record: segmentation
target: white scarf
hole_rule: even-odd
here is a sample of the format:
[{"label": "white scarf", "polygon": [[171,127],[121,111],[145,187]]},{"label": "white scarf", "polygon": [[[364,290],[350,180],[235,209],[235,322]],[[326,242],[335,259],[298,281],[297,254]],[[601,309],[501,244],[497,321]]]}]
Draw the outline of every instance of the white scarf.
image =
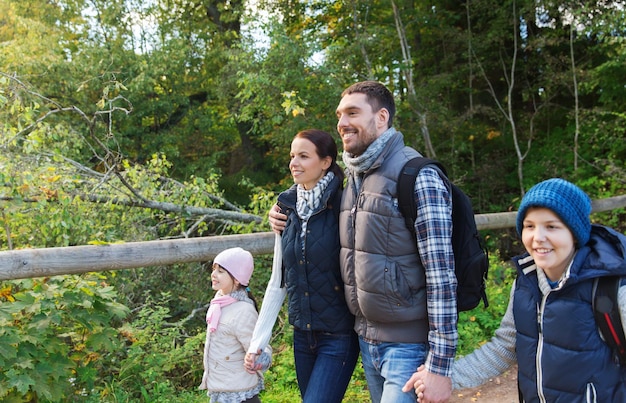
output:
[{"label": "white scarf", "polygon": [[309,219],[315,210],[319,207],[324,193],[329,184],[335,176],[333,172],[329,171],[325,176],[318,181],[314,188],[307,190],[300,184],[297,185],[297,190],[296,211],[298,215],[302,220],[302,226],[301,237],[303,238],[306,232],[306,229]]}]

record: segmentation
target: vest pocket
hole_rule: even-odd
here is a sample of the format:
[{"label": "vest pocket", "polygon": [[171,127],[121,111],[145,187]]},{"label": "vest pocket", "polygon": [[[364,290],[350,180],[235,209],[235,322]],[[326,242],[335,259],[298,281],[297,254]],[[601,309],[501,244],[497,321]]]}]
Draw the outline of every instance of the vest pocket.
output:
[{"label": "vest pocket", "polygon": [[412,292],[409,286],[410,282],[409,282],[400,268],[397,264],[388,261],[384,269],[385,273],[384,275],[385,279],[386,288],[392,291],[393,296],[395,296],[398,306],[404,305],[405,306],[411,304]]},{"label": "vest pocket", "polygon": [[395,262],[388,261],[385,265],[377,270],[371,270],[367,273],[363,273],[363,281],[359,284],[366,284],[368,289],[358,289],[358,298],[360,309],[367,320],[385,323],[407,322],[425,318],[427,316],[426,307],[425,288],[417,291],[412,289],[405,275]]}]

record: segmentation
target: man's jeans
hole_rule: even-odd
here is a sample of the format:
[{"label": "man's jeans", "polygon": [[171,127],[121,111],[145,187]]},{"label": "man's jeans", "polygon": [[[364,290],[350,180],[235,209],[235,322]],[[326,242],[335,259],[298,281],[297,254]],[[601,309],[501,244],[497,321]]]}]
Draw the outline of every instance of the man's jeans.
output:
[{"label": "man's jeans", "polygon": [[332,333],[313,331],[305,331],[294,329],[294,350],[296,373],[303,403],[341,403],[350,380],[358,358],[359,350],[358,338],[354,331],[343,333]]},{"label": "man's jeans", "polygon": [[415,403],[417,398],[413,389],[409,392],[402,392],[402,388],[419,366],[425,362],[428,350],[428,343],[390,343],[386,342],[370,343],[359,336],[359,341],[362,361],[372,403]]}]

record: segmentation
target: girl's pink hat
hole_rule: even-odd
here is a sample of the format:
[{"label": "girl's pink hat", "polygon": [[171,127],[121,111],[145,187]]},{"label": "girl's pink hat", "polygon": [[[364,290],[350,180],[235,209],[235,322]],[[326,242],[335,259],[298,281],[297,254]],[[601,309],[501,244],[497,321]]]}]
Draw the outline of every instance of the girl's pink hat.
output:
[{"label": "girl's pink hat", "polygon": [[247,286],[253,271],[253,258],[251,253],[239,247],[231,248],[221,252],[215,257],[214,262],[218,264],[228,271],[234,278],[238,280],[241,285]]}]

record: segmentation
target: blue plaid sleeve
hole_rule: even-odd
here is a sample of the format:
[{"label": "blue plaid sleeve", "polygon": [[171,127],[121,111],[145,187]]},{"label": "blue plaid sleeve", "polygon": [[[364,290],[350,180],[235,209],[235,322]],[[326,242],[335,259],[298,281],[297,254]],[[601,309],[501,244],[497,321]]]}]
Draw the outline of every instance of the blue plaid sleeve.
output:
[{"label": "blue plaid sleeve", "polygon": [[450,377],[458,340],[457,323],[456,292],[456,278],[454,270],[454,256],[451,242],[452,230],[452,196],[450,191],[435,168],[428,166],[421,169],[416,179],[415,188],[417,211],[417,218],[415,224],[417,236],[417,246],[422,263],[425,267],[427,295],[427,306],[430,329],[428,339],[430,349],[426,362],[426,369],[433,373]]}]

